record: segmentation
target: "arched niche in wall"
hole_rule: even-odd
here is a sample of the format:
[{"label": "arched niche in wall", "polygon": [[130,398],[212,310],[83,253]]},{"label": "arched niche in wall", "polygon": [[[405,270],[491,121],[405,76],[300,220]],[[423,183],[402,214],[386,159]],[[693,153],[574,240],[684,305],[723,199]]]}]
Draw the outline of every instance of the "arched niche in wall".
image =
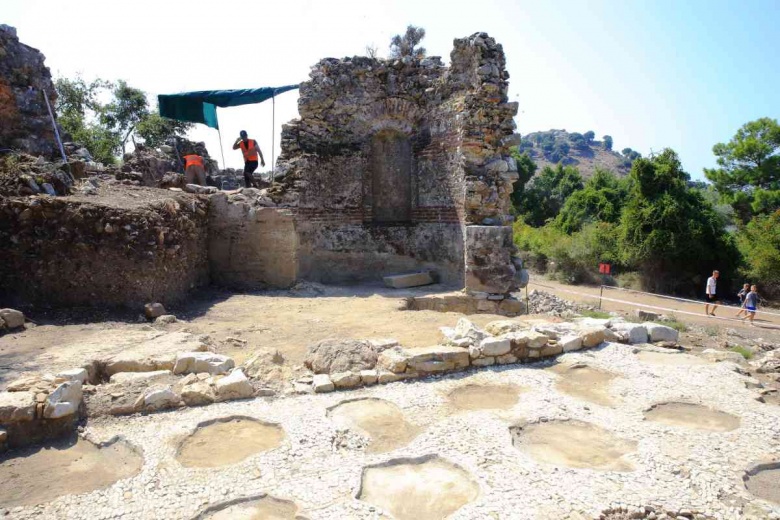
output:
[{"label": "arched niche in wall", "polygon": [[369,167],[371,175],[372,209],[373,221],[380,223],[407,222],[411,221],[412,197],[412,148],[411,143],[407,135],[395,129],[382,129],[372,135],[370,148]]}]

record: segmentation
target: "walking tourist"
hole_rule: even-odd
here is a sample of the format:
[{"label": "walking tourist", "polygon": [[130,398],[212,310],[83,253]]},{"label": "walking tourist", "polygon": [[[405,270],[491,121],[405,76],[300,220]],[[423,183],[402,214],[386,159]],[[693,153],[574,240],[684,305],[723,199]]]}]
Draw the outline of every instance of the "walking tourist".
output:
[{"label": "walking tourist", "polygon": [[740,309],[735,317],[739,318],[741,314],[746,313],[745,308],[745,299],[746,295],[750,292],[750,284],[745,283],[742,288],[737,295],[740,301]]},{"label": "walking tourist", "polygon": [[[717,280],[719,277],[719,270],[714,270],[711,277],[708,278],[706,284],[706,294],[705,315],[715,316],[715,310],[718,306],[719,302],[717,296]],[[708,310],[712,304],[712,311]]]},{"label": "walking tourist", "polygon": [[[750,287],[750,292],[746,296],[744,305],[747,312],[747,317],[751,325],[754,325],[753,322],[757,309],[759,297],[756,284]],[[745,317],[742,318],[744,321]]]}]

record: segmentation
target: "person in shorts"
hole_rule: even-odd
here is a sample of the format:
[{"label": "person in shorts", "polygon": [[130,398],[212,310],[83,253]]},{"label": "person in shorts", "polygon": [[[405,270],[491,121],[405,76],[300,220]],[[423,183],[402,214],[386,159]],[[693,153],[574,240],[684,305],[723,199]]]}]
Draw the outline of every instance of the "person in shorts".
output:
[{"label": "person in shorts", "polygon": [[756,313],[759,297],[756,284],[750,287],[750,291],[745,298],[744,307],[748,315],[742,318],[743,319],[748,318],[751,325],[753,325],[753,321]]},{"label": "person in shorts", "polygon": [[[719,277],[719,270],[714,270],[711,277],[707,278],[706,289],[706,294],[705,315],[715,316],[715,310],[718,306],[719,302],[717,295],[717,280]],[[710,305],[713,305],[711,313],[710,311]]]},{"label": "person in shorts", "polygon": [[234,150],[240,149],[242,153],[245,162],[244,171],[245,187],[255,187],[255,184],[253,175],[258,166],[258,158],[262,167],[265,167],[265,162],[261,151],[256,140],[248,138],[247,132],[242,130],[239,137],[233,145]]},{"label": "person in shorts", "polygon": [[741,314],[746,313],[744,306],[745,299],[746,295],[750,292],[750,284],[745,283],[742,288],[737,295],[739,299],[740,303],[740,309],[734,318],[739,318]]}]

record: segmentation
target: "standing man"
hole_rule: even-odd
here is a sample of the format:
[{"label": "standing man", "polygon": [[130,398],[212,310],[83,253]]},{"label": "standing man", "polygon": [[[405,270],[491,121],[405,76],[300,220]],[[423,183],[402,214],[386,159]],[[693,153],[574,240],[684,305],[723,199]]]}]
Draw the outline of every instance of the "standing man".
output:
[{"label": "standing man", "polygon": [[198,184],[202,186],[206,186],[206,175],[203,158],[199,155],[195,154],[190,154],[183,157],[185,164],[185,180],[186,184]]},{"label": "standing man", "polygon": [[[705,315],[715,316],[715,310],[718,306],[717,291],[717,280],[719,276],[719,270],[714,270],[711,277],[707,278],[706,289],[706,294]],[[712,312],[708,311],[711,304],[713,305]]]},{"label": "standing man", "polygon": [[245,183],[246,187],[255,187],[253,175],[258,166],[258,157],[262,166],[265,167],[264,159],[261,151],[256,141],[248,138],[247,132],[242,130],[239,137],[233,145],[233,150],[241,149],[245,162],[244,173]]}]

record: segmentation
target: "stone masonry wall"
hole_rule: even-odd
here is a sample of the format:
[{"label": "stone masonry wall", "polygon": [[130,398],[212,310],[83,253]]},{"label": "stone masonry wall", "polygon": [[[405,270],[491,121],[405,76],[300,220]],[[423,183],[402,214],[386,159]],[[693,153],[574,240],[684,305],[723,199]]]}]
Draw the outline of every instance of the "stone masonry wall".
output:
[{"label": "stone masonry wall", "polygon": [[[378,279],[383,275],[411,269],[435,268],[444,282],[468,287],[474,279],[474,290],[506,294],[511,288],[516,271],[511,261],[512,243],[504,240],[510,222],[509,198],[517,167],[508,155],[517,103],[506,103],[507,75],[502,47],[482,32],[456,41],[450,69],[437,58],[389,60],[361,57],[321,60],[311,69],[310,80],[301,84],[299,104],[300,118],[283,126],[278,170],[284,178],[268,192],[276,204],[293,212],[298,244],[299,278],[328,282]],[[467,231],[471,225],[496,228],[475,234]],[[473,252],[468,253],[469,242],[476,240]]]},{"label": "stone masonry wall", "polygon": [[45,57],[39,51],[20,42],[14,28],[0,24],[0,149],[13,149],[36,155],[52,156],[57,153],[57,147],[50,118],[42,92],[46,92],[53,107],[57,97],[51,78],[50,70],[44,65]]}]

